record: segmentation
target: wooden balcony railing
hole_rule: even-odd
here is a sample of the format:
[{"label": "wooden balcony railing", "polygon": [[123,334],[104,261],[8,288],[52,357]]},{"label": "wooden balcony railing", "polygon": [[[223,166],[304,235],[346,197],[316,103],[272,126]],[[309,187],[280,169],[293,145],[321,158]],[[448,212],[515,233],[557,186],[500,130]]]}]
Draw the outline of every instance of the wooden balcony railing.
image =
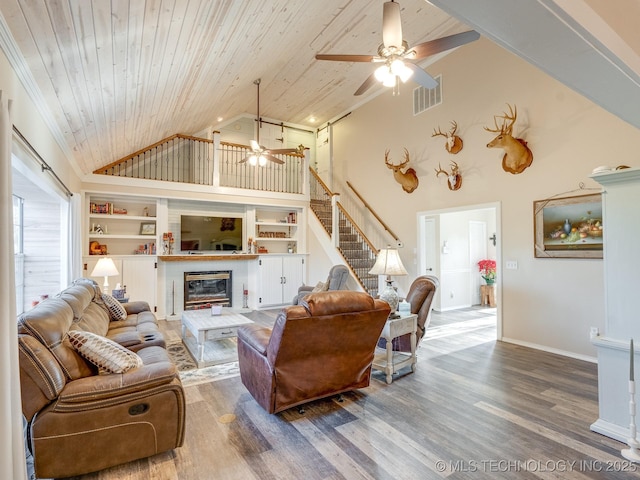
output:
[{"label": "wooden balcony railing", "polygon": [[253,166],[243,161],[252,150],[248,146],[219,141],[219,133],[215,131],[213,140],[177,134],[167,138],[94,171],[95,174],[142,179],[257,190],[261,191],[300,194],[305,193],[304,184],[305,180],[304,175],[305,155],[295,153],[291,154],[278,155],[285,164],[277,164],[269,162],[264,166]]}]

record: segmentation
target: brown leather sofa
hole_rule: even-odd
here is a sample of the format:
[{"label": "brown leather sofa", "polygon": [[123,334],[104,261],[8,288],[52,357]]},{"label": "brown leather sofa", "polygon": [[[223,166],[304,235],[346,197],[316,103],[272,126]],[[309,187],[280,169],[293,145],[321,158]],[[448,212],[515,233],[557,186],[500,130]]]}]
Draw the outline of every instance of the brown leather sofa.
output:
[{"label": "brown leather sofa", "polygon": [[[417,315],[416,348],[417,348],[424,336],[430,320],[434,297],[439,287],[439,280],[434,276],[425,275],[416,278],[411,285],[405,301],[410,303],[410,312]],[[411,352],[411,346],[410,333],[396,338],[392,342],[394,351]],[[386,339],[380,339],[378,346],[381,348],[386,348]]]},{"label": "brown leather sofa", "polygon": [[[21,391],[23,414],[28,422],[28,445],[34,458],[35,470],[37,478],[56,478],[80,475],[156,454],[183,445],[185,426],[185,403],[183,389],[176,369],[164,347],[164,340],[146,301],[123,304],[127,313],[126,320],[112,321],[107,309],[102,305],[100,287],[90,280],[80,279],[56,296],[44,301],[18,318],[18,334]],[[113,339],[133,350],[142,360],[142,365],[122,373],[99,374],[98,368],[79,354],[69,341],[69,333],[75,331],[88,332]]]},{"label": "brown leather sofa", "polygon": [[255,324],[239,327],[238,332],[239,368],[242,382],[259,404],[269,413],[276,413],[313,400],[368,386],[370,382],[371,368],[376,344],[390,312],[389,304],[361,292],[347,291],[327,291],[314,293],[305,297],[300,305],[287,307],[280,312],[272,330]]}]

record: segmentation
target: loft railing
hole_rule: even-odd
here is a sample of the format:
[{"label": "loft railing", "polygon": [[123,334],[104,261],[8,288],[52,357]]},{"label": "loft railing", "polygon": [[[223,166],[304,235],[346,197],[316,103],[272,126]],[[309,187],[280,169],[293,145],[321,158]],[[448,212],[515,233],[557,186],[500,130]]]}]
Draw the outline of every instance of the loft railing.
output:
[{"label": "loft railing", "polygon": [[305,155],[294,153],[277,155],[285,162],[281,164],[269,162],[264,166],[253,166],[243,160],[252,152],[248,146],[219,141],[219,133],[215,131],[213,140],[177,134],[167,138],[94,171],[95,174],[153,180],[256,190],[268,192],[303,194],[305,180],[304,175]]},{"label": "loft railing", "polygon": [[268,161],[265,166],[253,166],[246,162],[240,163],[252,152],[249,147],[232,143],[220,142],[219,182],[219,186],[250,189],[272,192],[289,193],[303,193],[304,154],[278,154],[278,157],[286,163],[278,164]]}]

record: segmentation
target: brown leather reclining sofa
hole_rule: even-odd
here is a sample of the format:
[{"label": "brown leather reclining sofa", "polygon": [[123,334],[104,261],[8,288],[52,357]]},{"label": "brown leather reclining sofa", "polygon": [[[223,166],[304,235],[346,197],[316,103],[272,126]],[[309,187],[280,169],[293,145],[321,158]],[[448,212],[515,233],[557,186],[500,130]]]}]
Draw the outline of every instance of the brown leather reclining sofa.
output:
[{"label": "brown leather reclining sofa", "polygon": [[[20,376],[23,413],[28,423],[28,445],[34,458],[36,476],[40,478],[56,478],[80,475],[156,454],[183,445],[185,426],[185,405],[183,389],[176,369],[165,349],[165,343],[155,318],[146,302],[125,303],[126,320],[112,320],[102,301],[100,289],[92,280],[80,279],[57,296],[44,301],[18,318]],[[80,355],[70,342],[69,334],[75,331],[88,332],[109,338],[128,349],[123,352],[134,351],[143,364],[122,373],[100,373],[95,365]]]},{"label": "brown leather reclining sofa", "polygon": [[287,307],[280,312],[272,329],[253,324],[238,328],[238,344],[239,366],[242,382],[260,405],[269,413],[275,413],[317,399],[368,386],[370,382],[371,368],[376,344],[390,312],[389,304],[381,300],[375,300],[366,293],[350,291],[326,291],[310,294],[301,301],[301,305]]}]

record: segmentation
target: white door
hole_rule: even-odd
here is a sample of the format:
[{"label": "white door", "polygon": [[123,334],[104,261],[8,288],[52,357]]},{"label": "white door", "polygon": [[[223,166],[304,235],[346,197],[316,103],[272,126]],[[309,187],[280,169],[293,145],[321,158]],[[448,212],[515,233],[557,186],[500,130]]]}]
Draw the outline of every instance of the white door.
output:
[{"label": "white door", "polygon": [[422,228],[422,249],[420,275],[437,275],[437,250],[436,227],[436,221],[435,217],[424,217]]},{"label": "white door", "polygon": [[283,278],[282,293],[282,303],[291,303],[295,295],[297,295],[298,289],[303,283],[303,258],[299,256],[293,256],[289,257],[283,257],[283,261],[282,274]]},{"label": "white door", "polygon": [[479,273],[478,266],[479,261],[487,258],[487,227],[486,222],[476,221],[469,221],[469,230],[470,270],[470,281],[471,305],[478,305],[481,303],[480,294],[481,277]]},{"label": "white door", "polygon": [[261,256],[258,265],[259,289],[258,302],[259,306],[277,305],[282,304],[283,279],[282,268],[282,257],[278,256]]}]

